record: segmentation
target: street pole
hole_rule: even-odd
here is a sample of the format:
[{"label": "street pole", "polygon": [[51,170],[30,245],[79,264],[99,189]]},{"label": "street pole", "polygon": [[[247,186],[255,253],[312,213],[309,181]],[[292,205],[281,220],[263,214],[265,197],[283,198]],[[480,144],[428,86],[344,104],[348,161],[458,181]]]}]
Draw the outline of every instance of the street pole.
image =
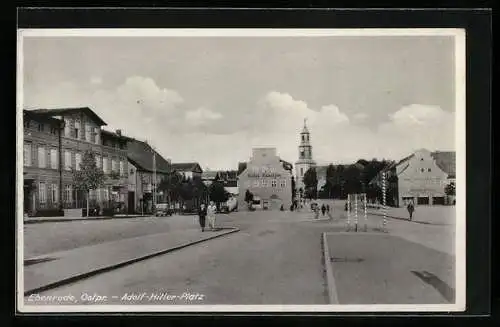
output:
[{"label": "street pole", "polygon": [[156,206],[156,157],[155,152],[153,147],[152,146],[153,156],[153,208],[157,207]]},{"label": "street pole", "polygon": [[387,220],[386,215],[386,172],[383,172],[382,175],[382,192],[383,200],[382,198],[383,204],[383,229],[385,232]]},{"label": "street pole", "polygon": [[355,194],[355,200],[354,198],[355,204],[355,232],[359,231],[358,230],[358,194]]}]

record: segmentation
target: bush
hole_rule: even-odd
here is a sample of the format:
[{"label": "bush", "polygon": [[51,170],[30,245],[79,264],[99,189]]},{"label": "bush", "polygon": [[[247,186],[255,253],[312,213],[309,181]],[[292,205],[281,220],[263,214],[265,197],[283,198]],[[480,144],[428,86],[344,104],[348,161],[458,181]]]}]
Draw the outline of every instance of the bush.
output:
[{"label": "bush", "polygon": [[34,215],[36,217],[60,217],[64,216],[64,211],[59,209],[40,209],[36,211]]}]

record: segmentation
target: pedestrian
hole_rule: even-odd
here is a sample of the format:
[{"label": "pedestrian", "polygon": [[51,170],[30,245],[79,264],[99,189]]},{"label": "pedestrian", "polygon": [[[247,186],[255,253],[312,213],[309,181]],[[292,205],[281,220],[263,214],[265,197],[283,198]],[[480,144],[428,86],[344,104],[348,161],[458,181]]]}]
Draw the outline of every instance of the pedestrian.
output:
[{"label": "pedestrian", "polygon": [[409,213],[409,219],[411,222],[413,214],[413,213],[415,209],[412,201],[410,201],[407,207],[407,209]]},{"label": "pedestrian", "polygon": [[322,216],[325,216],[326,208],[326,207],[323,203],[321,207]]},{"label": "pedestrian", "polygon": [[330,207],[329,204],[327,204],[326,209],[327,213],[331,212],[330,211]]},{"label": "pedestrian", "polygon": [[207,213],[207,209],[204,203],[203,202],[200,206],[198,213],[199,218],[199,222],[202,232],[204,232],[206,219]]},{"label": "pedestrian", "polygon": [[208,219],[209,227],[211,230],[215,230],[216,214],[217,208],[214,202],[212,201],[211,200],[210,204],[207,209],[207,215]]}]

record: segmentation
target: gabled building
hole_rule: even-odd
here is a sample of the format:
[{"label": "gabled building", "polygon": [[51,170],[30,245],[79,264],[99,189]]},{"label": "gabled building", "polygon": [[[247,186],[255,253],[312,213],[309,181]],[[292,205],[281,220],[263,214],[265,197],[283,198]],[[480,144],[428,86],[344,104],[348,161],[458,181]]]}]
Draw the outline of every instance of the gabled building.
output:
[{"label": "gabled building", "polygon": [[80,169],[80,165],[84,152],[88,150],[94,152],[97,167],[103,169],[106,177],[106,182],[103,188],[91,192],[89,199],[102,208],[115,208],[119,211],[126,210],[127,197],[127,161],[126,138],[117,133],[107,132],[101,129],[107,124],[93,111],[89,107],[46,109],[23,110],[24,137],[23,142],[23,173],[25,189],[24,196],[24,211],[30,215],[42,215],[44,211],[59,209],[70,215],[81,215],[81,209],[86,207],[86,197],[85,192],[76,190],[73,184],[72,169]]},{"label": "gabled building", "polygon": [[201,177],[204,184],[208,187],[214,182],[218,180],[219,177],[218,176],[219,172],[217,171],[203,171]]},{"label": "gabled building", "polygon": [[427,205],[446,204],[445,186],[455,181],[455,152],[443,152],[441,151],[431,152],[425,149],[420,149],[412,154],[384,168],[369,184],[377,183],[380,187],[382,184],[382,173],[385,172],[388,186],[395,190],[393,202],[398,206],[404,206],[410,201],[417,205]]},{"label": "gabled building", "polygon": [[[292,185],[291,181],[293,173],[291,165],[283,160],[280,159],[276,152],[276,148],[254,148],[249,162],[244,165],[240,164],[240,168],[245,166],[244,170],[239,174],[237,184],[239,189],[238,193],[238,203],[245,203],[245,194],[248,189],[254,196],[254,203],[257,203],[257,208],[263,209],[266,208],[278,210],[282,206],[288,209],[292,202]],[[242,206],[243,211],[248,207]]]},{"label": "gabled building", "polygon": [[[127,155],[129,163],[129,177],[128,184],[129,212],[144,213],[142,212],[151,213],[153,206],[153,188],[155,184],[157,188],[163,179],[169,175],[172,171],[171,163],[163,157],[146,142],[141,141],[134,139],[129,139],[127,146]],[[167,196],[159,191],[156,195],[156,203],[162,203],[167,202]],[[156,175],[156,184],[154,178]]]},{"label": "gabled building", "polygon": [[172,169],[183,176],[183,177],[187,179],[191,179],[202,178],[202,175],[203,171],[201,167],[198,163],[194,162],[189,162],[191,163],[172,163]]}]

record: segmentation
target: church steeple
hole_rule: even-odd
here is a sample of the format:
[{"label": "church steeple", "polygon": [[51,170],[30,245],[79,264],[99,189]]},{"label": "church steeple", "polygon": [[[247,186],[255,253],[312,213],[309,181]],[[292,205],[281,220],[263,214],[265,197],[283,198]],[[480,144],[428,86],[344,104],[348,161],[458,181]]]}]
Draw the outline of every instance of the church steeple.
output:
[{"label": "church steeple", "polygon": [[310,168],[316,166],[315,162],[312,155],[312,146],[310,142],[310,133],[306,123],[308,118],[304,118],[304,125],[300,134],[300,142],[298,147],[299,153],[299,157],[296,163],[296,174],[297,188],[304,188],[303,177],[306,171]]}]

